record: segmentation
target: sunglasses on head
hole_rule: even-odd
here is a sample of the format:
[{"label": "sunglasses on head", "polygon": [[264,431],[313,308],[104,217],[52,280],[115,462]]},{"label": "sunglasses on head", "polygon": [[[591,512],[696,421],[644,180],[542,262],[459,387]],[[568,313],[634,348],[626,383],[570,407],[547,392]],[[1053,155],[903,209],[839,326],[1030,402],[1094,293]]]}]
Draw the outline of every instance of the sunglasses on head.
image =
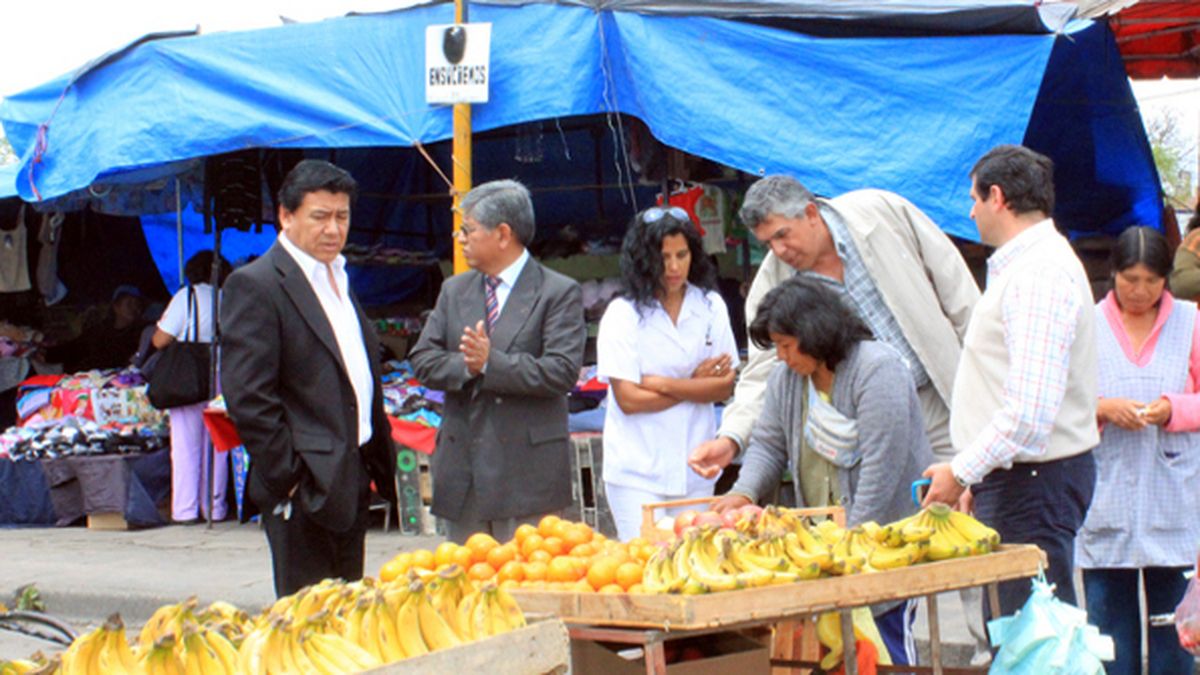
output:
[{"label": "sunglasses on head", "polygon": [[671,206],[667,208],[657,207],[648,208],[643,214],[642,221],[648,224],[653,224],[661,220],[666,214],[681,222],[686,223],[692,223],[691,218],[685,210],[676,206]]}]

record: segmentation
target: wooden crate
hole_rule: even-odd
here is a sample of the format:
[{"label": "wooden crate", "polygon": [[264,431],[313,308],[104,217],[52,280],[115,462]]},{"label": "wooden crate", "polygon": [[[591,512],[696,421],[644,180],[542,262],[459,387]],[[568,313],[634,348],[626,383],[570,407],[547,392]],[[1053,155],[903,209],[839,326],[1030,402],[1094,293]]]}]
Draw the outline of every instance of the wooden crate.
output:
[{"label": "wooden crate", "polygon": [[87,528],[94,530],[128,530],[129,526],[122,513],[110,512],[112,513],[103,513],[89,514],[87,517]]},{"label": "wooden crate", "polygon": [[[651,542],[668,541],[674,538],[674,532],[661,529],[656,526],[656,511],[663,509],[687,506],[701,506],[706,507],[716,501],[719,497],[703,497],[697,498],[650,503],[642,505],[642,515],[641,536]],[[803,516],[817,518],[826,517],[831,518],[840,526],[845,527],[845,518],[844,509],[839,506],[796,509],[790,509]]]},{"label": "wooden crate", "polygon": [[559,617],[568,624],[686,630],[695,630],[740,624],[765,623],[837,609],[849,608],[979,586],[994,582],[1035,576],[1046,563],[1045,553],[1033,545],[1002,545],[997,551],[985,555],[940,561],[885,571],[702,595],[640,595],[583,593],[513,589],[512,594],[526,613],[548,613]]},{"label": "wooden crate", "polygon": [[365,675],[422,675],[430,673],[486,673],[490,675],[538,675],[566,673],[570,660],[570,650],[568,633],[563,623],[555,618],[545,618],[511,632],[364,671]]}]

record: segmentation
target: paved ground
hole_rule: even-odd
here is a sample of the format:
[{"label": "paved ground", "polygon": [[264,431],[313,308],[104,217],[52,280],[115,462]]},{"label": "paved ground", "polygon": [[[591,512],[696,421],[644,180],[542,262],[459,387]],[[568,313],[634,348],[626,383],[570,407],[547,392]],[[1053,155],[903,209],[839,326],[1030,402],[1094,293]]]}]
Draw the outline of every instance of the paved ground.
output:
[{"label": "paved ground", "polygon": [[[203,526],[176,526],[130,532],[99,531],[80,528],[42,529],[0,529],[0,598],[7,600],[20,585],[36,583],[47,605],[48,613],[81,628],[94,625],[113,612],[120,612],[129,625],[141,625],[158,606],[196,595],[202,603],[222,599],[253,612],[273,602],[269,555],[264,535],[257,526],[219,523],[210,530]],[[410,537],[376,528],[367,534],[366,574],[373,575],[385,561],[401,550],[432,548],[442,540],[438,537]],[[952,660],[961,663],[970,658],[970,640],[955,593],[940,602],[943,641]],[[0,658],[26,655],[37,649],[55,650],[54,645],[0,630]],[[918,643],[926,636],[923,610],[918,619]]]}]

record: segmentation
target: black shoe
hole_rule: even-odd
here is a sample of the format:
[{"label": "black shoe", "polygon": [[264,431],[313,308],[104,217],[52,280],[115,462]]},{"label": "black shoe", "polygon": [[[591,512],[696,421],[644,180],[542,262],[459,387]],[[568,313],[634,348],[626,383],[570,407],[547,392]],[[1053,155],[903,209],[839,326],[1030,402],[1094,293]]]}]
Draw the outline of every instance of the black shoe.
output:
[{"label": "black shoe", "polygon": [[172,523],[176,525],[188,526],[192,525],[196,525],[205,521],[200,518],[190,518],[192,519],[180,520],[173,520]]}]

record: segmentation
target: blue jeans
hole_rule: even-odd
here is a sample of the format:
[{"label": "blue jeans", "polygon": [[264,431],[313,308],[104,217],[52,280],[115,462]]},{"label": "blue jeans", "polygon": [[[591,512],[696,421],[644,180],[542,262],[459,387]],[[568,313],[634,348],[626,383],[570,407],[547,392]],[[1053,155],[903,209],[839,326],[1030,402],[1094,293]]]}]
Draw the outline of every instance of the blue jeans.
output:
[{"label": "blue jeans", "polygon": [[[997,469],[988,474],[983,481],[972,487],[975,503],[975,516],[982,522],[998,531],[1002,543],[1036,544],[1047,554],[1048,566],[1045,573],[1047,581],[1056,585],[1055,596],[1063,602],[1077,604],[1073,581],[1074,542],[1091,502],[1096,479],[1095,460],[1089,451],[1079,455],[1045,463],[1020,463],[1007,470]],[[1023,606],[1031,592],[1030,580],[1024,579],[998,584],[1002,615],[1010,615]]]},{"label": "blue jeans", "polygon": [[[1183,596],[1188,585],[1183,573],[1190,568],[1149,567],[1138,569],[1084,569],[1083,576],[1089,622],[1098,627],[1100,632],[1113,638],[1116,650],[1114,661],[1105,664],[1108,675],[1136,675],[1141,672],[1142,623],[1139,613],[1139,576],[1143,577],[1148,615],[1170,614]],[[1153,675],[1191,675],[1195,659],[1180,646],[1174,626],[1151,627],[1148,635],[1149,657],[1149,673]]]}]

